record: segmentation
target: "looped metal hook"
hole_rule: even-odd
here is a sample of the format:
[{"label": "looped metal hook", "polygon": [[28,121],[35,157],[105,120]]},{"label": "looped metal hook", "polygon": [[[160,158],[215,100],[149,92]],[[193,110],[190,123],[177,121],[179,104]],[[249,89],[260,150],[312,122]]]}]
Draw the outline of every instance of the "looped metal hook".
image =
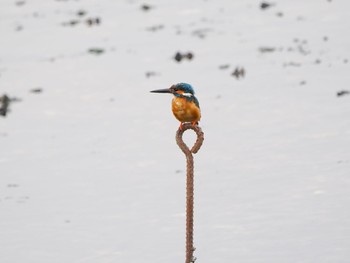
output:
[{"label": "looped metal hook", "polygon": [[[193,234],[194,222],[193,218],[194,214],[194,164],[193,157],[192,153],[197,153],[202,145],[204,138],[204,134],[199,126],[194,126],[190,123],[184,123],[178,130],[176,134],[176,141],[181,150],[182,150],[186,156],[187,164],[186,204],[186,263],[193,263],[195,260],[193,253],[195,249],[193,245]],[[182,138],[183,133],[190,128],[195,131],[197,135],[197,139],[191,150],[189,148],[184,142]]]},{"label": "looped metal hook", "polygon": [[[202,145],[204,138],[204,134],[199,126],[195,126],[190,123],[185,123],[182,125],[182,129],[179,128],[176,134],[176,141],[181,150],[183,151],[185,155],[192,153],[197,153]],[[197,135],[197,139],[191,150],[189,148],[184,142],[182,138],[184,132],[189,129],[192,129]]]}]

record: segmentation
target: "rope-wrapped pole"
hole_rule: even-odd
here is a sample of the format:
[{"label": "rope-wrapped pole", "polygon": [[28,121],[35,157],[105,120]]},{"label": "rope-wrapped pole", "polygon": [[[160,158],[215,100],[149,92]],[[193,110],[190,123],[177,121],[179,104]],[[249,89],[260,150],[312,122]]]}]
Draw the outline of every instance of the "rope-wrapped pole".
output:
[{"label": "rope-wrapped pole", "polygon": [[[194,214],[194,168],[193,157],[192,153],[197,153],[202,145],[204,138],[204,134],[199,126],[194,126],[189,123],[184,123],[181,128],[179,128],[176,134],[176,141],[181,150],[183,151],[186,157],[187,163],[186,201],[186,259],[185,263],[191,263],[195,261],[193,254],[195,249],[193,243],[193,236],[194,222],[193,218]],[[196,132],[197,136],[197,140],[191,150],[189,148],[184,142],[182,138],[184,132],[189,129],[191,129]]]}]

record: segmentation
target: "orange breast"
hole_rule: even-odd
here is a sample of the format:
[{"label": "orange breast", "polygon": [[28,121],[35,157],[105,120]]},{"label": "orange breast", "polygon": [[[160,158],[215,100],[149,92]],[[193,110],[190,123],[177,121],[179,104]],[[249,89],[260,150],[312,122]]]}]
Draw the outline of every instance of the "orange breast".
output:
[{"label": "orange breast", "polygon": [[196,122],[200,120],[201,116],[200,110],[196,105],[194,102],[190,102],[183,98],[174,97],[172,101],[172,111],[175,117],[181,122]]}]

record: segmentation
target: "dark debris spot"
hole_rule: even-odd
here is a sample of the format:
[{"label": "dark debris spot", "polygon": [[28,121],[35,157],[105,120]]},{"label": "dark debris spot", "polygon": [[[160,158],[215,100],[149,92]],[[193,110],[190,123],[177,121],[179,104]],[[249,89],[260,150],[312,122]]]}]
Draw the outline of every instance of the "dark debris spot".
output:
[{"label": "dark debris spot", "polygon": [[158,75],[156,72],[152,71],[147,71],[145,74],[146,78],[154,77]]},{"label": "dark debris spot", "polygon": [[7,187],[10,188],[15,188],[19,187],[19,185],[14,183],[10,183],[12,184],[8,184]]},{"label": "dark debris spot", "polygon": [[20,99],[15,97],[11,98],[5,94],[1,96],[0,97],[0,115],[5,117],[9,111],[9,109],[10,103],[14,102],[18,102],[22,100]]},{"label": "dark debris spot", "polygon": [[164,25],[160,25],[162,24],[158,25],[157,25],[149,27],[146,28],[147,31],[155,32],[163,29],[164,27]]},{"label": "dark debris spot", "polygon": [[346,90],[342,90],[338,92],[337,91],[337,96],[340,97],[345,95],[349,95],[350,93],[350,91]]},{"label": "dark debris spot", "polygon": [[276,48],[275,47],[271,47],[263,46],[264,47],[260,47],[259,50],[261,53],[270,53],[276,51]]},{"label": "dark debris spot", "polygon": [[141,10],[146,11],[148,11],[153,8],[153,7],[147,4],[143,4],[142,6],[141,4]]},{"label": "dark debris spot", "polygon": [[177,62],[181,62],[184,59],[192,60],[194,56],[192,52],[183,53],[177,52],[174,57],[174,58]]},{"label": "dark debris spot", "polygon": [[77,16],[81,16],[79,17],[85,16],[87,12],[84,10],[78,10],[77,12]]},{"label": "dark debris spot", "polygon": [[[101,24],[101,18],[99,17],[89,17],[84,20],[76,18],[73,18],[68,21],[62,23],[63,26],[76,26],[77,24],[84,23],[88,26],[90,27],[92,26],[96,26]],[[81,17],[85,16],[88,13],[84,10],[79,10],[76,12],[76,16]]]},{"label": "dark debris spot", "polygon": [[22,31],[23,30],[23,26],[22,25],[18,25],[15,27],[15,31]]},{"label": "dark debris spot", "polygon": [[283,67],[300,67],[301,65],[302,64],[297,62],[291,61],[289,62],[287,62],[283,63]]},{"label": "dark debris spot", "polygon": [[266,1],[260,3],[260,7],[263,11],[264,10],[268,8],[273,6],[273,4],[268,2],[264,2]]},{"label": "dark debris spot", "polygon": [[90,54],[99,55],[103,54],[105,51],[103,48],[90,48],[88,51]]},{"label": "dark debris spot", "polygon": [[72,19],[72,20],[65,22],[62,23],[63,26],[74,26],[80,23],[80,21],[75,19]]},{"label": "dark debris spot", "polygon": [[183,57],[181,53],[179,52],[177,52],[174,57],[174,59],[178,62],[180,62],[181,61]]},{"label": "dark debris spot", "polygon": [[219,69],[222,70],[228,69],[230,66],[229,64],[222,64],[224,65],[219,65]]},{"label": "dark debris spot", "polygon": [[201,39],[204,39],[209,31],[210,31],[210,29],[204,28],[202,29],[198,29],[193,31],[192,34],[192,35],[197,37]]},{"label": "dark debris spot", "polygon": [[246,72],[244,68],[242,67],[236,67],[234,71],[233,71],[231,75],[235,77],[237,79],[244,78],[246,74]]},{"label": "dark debris spot", "polygon": [[87,21],[85,21],[88,26],[100,25],[101,21],[102,20],[98,17],[94,17],[96,18],[89,18],[85,20]]},{"label": "dark debris spot", "polygon": [[15,2],[16,6],[22,6],[27,2],[23,1],[17,1]]},{"label": "dark debris spot", "polygon": [[0,97],[0,115],[5,117],[7,115],[8,109],[10,103],[10,99],[5,93],[4,95]]},{"label": "dark debris spot", "polygon": [[310,51],[305,49],[304,46],[300,45],[297,47],[297,48],[300,54],[301,53],[303,55],[307,55],[311,53]]},{"label": "dark debris spot", "polygon": [[32,93],[38,93],[36,94],[41,93],[42,93],[43,89],[39,87],[35,88],[34,88],[29,91]]}]

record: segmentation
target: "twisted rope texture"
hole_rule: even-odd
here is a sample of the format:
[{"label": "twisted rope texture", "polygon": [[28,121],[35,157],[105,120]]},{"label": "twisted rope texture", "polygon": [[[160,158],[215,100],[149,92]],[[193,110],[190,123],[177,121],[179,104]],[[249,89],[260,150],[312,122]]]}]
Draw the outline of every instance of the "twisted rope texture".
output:
[{"label": "twisted rope texture", "polygon": [[[183,123],[182,128],[179,128],[176,134],[176,141],[181,150],[183,151],[186,157],[187,163],[187,173],[186,196],[186,259],[185,263],[191,263],[195,261],[195,258],[193,257],[193,253],[195,249],[193,245],[193,236],[194,222],[193,218],[194,214],[194,163],[193,154],[198,152],[203,142],[204,138],[204,134],[199,126],[194,126],[189,123]],[[197,139],[195,143],[191,149],[185,144],[182,138],[184,132],[189,129],[192,129],[197,135]]]}]

